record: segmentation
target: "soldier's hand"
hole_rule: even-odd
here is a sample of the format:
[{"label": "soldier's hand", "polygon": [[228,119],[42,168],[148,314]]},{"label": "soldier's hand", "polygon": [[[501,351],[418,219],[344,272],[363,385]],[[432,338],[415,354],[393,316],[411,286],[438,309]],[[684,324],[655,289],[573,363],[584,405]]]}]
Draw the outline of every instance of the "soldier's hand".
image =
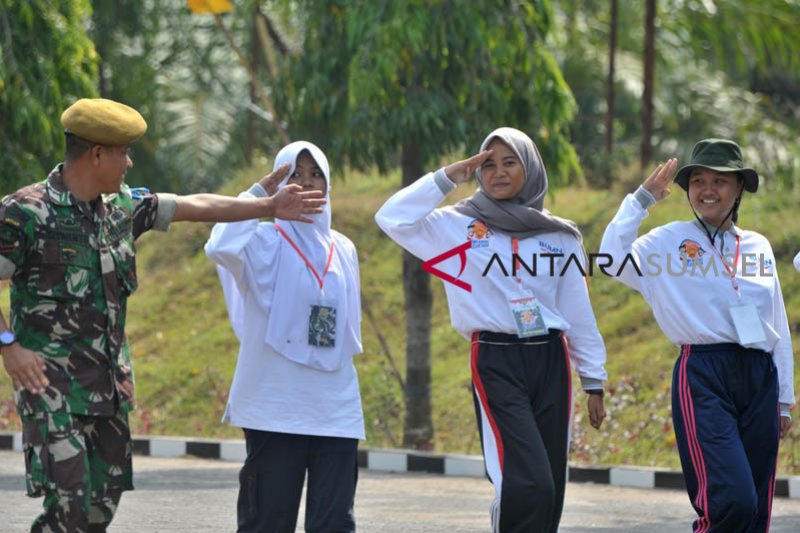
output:
[{"label": "soldier's hand", "polygon": [[12,379],[15,390],[23,387],[33,394],[41,394],[50,383],[45,375],[46,364],[43,358],[38,354],[21,346],[18,341],[2,349],[2,357],[4,366],[6,371]]},{"label": "soldier's hand", "polygon": [[131,407],[136,407],[135,387],[131,377],[131,368],[122,364],[117,370],[115,379],[118,392],[131,404]]},{"label": "soldier's hand", "polygon": [[273,196],[269,199],[273,202],[273,216],[285,220],[297,220],[305,222],[311,222],[312,220],[302,215],[315,214],[322,213],[322,207],[326,202],[323,191],[302,191],[302,187],[295,184],[291,184],[283,187]]},{"label": "soldier's hand", "polygon": [[272,196],[277,192],[277,188],[279,184],[288,174],[290,167],[291,167],[289,163],[285,163],[269,174],[262,177],[259,183],[270,196]]}]

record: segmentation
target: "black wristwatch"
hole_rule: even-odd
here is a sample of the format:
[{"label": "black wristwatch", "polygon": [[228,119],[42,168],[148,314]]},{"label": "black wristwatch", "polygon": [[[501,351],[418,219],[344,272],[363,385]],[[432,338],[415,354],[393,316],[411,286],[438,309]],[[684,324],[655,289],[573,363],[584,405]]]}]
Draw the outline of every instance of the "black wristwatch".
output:
[{"label": "black wristwatch", "polygon": [[602,389],[590,389],[585,391],[587,394],[592,395],[598,395],[602,397],[604,394],[604,390]]},{"label": "black wristwatch", "polygon": [[17,341],[13,331],[9,330],[4,331],[0,332],[0,348],[10,345]]}]

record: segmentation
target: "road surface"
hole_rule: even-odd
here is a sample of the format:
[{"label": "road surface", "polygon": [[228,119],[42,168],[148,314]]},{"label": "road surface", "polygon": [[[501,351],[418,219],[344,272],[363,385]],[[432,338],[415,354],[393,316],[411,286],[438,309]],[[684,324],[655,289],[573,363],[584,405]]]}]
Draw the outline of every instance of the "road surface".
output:
[{"label": "road surface", "polygon": [[[125,493],[110,532],[172,532],[215,533],[235,531],[235,508],[238,485],[239,463],[195,458],[158,458],[136,455],[134,461],[136,491]],[[489,532],[488,508],[493,492],[488,480],[430,474],[398,474],[361,470],[356,497],[357,528],[360,533],[450,533]],[[561,525],[561,533],[596,532],[620,532],[657,533],[688,532],[694,515],[684,491],[658,489],[650,490],[570,482],[567,489],[565,509]],[[21,452],[0,451],[0,532],[26,532],[31,521],[39,511],[42,500],[28,498],[24,493],[24,467]],[[774,503],[771,533],[800,532],[800,500],[777,498]],[[297,529],[302,532],[302,507]]]}]

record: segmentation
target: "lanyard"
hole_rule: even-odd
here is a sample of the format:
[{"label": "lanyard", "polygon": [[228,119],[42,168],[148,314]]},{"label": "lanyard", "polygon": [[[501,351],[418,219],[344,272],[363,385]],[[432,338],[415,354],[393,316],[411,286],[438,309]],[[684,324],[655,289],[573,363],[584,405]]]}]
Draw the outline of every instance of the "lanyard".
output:
[{"label": "lanyard", "polygon": [[334,243],[331,239],[330,249],[326,265],[321,277],[316,270],[299,248],[287,234],[275,223],[275,227],[278,231],[294,249],[300,257],[301,257],[317,280],[321,289],[323,289],[324,283],[323,279],[327,273],[331,265],[334,248]]},{"label": "lanyard", "polygon": [[[519,252],[519,240],[515,237],[511,237],[512,247],[512,251],[514,255],[513,258],[513,267],[514,271],[519,272],[518,267],[519,269],[519,258],[518,260]],[[515,276],[517,283],[521,284],[522,280],[519,276]]]},{"label": "lanyard", "polygon": [[738,296],[739,292],[739,285],[736,279],[736,275],[738,263],[740,255],[740,236],[736,234],[736,249],[734,261],[732,270],[725,261],[720,251],[716,247],[711,239],[709,239],[712,248],[720,259],[724,267],[730,276],[732,286]]}]

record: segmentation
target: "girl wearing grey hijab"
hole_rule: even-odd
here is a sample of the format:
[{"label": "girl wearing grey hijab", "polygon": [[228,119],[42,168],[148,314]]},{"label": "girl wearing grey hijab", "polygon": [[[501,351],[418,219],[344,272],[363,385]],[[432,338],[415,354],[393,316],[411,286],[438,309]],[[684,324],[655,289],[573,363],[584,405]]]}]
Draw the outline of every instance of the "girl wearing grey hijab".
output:
[{"label": "girl wearing grey hijab", "polygon": [[472,196],[460,202],[455,206],[455,210],[465,215],[482,220],[495,230],[521,239],[552,231],[569,233],[581,240],[581,234],[576,224],[572,221],[555,216],[542,207],[548,187],[547,175],[541,157],[535,144],[525,133],[511,127],[502,127],[493,131],[482,143],[480,149],[481,154],[488,150],[491,142],[500,141],[507,146],[521,163],[525,178],[522,188],[515,197],[506,199],[496,199],[485,190],[481,166],[477,167],[477,177],[480,187]]},{"label": "girl wearing grey hijab", "polygon": [[[584,276],[584,257],[580,233],[575,224],[542,209],[547,189],[546,171],[535,145],[525,133],[512,128],[500,128],[487,135],[478,154],[429,174],[392,196],[375,216],[379,226],[395,241],[422,260],[424,269],[444,280],[452,326],[471,342],[470,359],[476,414],[486,468],[496,492],[490,513],[493,531],[557,531],[563,506],[568,445],[572,412],[571,368],[574,364],[587,394],[590,425],[599,429],[604,417],[603,392],[605,350],[590,303]],[[476,170],[479,187],[473,196],[453,206],[437,208],[449,191],[470,180]]]}]

